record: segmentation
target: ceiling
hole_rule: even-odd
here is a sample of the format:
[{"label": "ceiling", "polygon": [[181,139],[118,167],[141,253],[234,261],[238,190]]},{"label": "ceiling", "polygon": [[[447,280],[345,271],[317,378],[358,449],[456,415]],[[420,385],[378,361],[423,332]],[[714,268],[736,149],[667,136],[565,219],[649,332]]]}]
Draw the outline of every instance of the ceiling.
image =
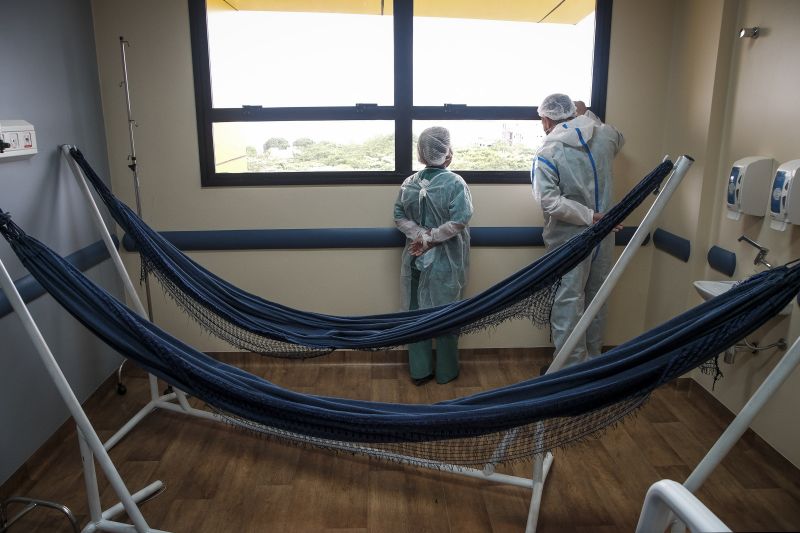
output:
[{"label": "ceiling", "polygon": [[[575,24],[595,10],[595,0],[513,0],[504,2],[481,0],[414,0],[414,16],[514,21],[541,23]],[[334,13],[381,15],[392,15],[393,0],[207,0],[208,11],[266,11]]]}]

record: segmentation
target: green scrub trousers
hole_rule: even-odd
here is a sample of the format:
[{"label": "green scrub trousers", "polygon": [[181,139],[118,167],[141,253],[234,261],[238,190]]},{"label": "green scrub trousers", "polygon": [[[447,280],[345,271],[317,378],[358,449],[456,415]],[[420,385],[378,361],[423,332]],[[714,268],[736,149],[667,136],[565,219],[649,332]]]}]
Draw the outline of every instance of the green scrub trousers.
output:
[{"label": "green scrub trousers", "polygon": [[[435,337],[436,349],[435,362],[434,366],[433,339],[426,340],[408,345],[409,351],[409,366],[411,378],[415,380],[425,379],[435,374],[437,383],[444,384],[454,380],[459,374],[458,337],[453,335]],[[419,308],[418,301],[418,291],[420,271],[412,266],[410,310],[415,310]]]}]

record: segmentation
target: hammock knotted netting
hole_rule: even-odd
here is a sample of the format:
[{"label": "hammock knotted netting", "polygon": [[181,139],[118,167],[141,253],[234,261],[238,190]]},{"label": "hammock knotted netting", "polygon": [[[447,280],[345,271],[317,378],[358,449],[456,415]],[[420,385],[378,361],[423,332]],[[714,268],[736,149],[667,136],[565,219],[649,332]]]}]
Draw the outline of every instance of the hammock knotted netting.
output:
[{"label": "hammock knotted netting", "polygon": [[304,394],[290,391],[236,367],[218,361],[176,339],[133,312],[44,245],[27,235],[4,214],[0,214],[0,230],[26,268],[61,305],[107,344],[172,385],[206,402],[231,422],[288,441],[438,468],[479,465],[520,459],[571,443],[605,429],[642,404],[653,389],[691,370],[757,329],[784,308],[800,290],[800,266],[776,267],[745,280],[726,293],[708,301],[590,361],[533,379],[436,404],[397,404]]},{"label": "hammock knotted netting", "polygon": [[464,334],[494,326],[512,318],[525,318],[540,326],[547,326],[555,290],[562,276],[578,264],[660,184],[674,166],[668,161],[661,163],[637,185],[597,223],[515,274],[477,295],[448,305],[415,311],[369,316],[337,316],[300,311],[264,299],[239,289],[202,267],[142,221],[130,208],[116,198],[78,150],[73,147],[70,152],[117,222],[136,244],[142,261],[142,277],[152,272],[177,304],[206,329],[232,345],[248,351],[283,357],[308,357],[324,354],[336,349],[381,350],[448,334]]}]

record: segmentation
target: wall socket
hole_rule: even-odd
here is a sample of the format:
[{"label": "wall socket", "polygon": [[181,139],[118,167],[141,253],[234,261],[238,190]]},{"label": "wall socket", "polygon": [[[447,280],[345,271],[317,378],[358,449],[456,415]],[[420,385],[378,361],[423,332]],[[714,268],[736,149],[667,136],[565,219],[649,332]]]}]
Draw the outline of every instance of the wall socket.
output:
[{"label": "wall socket", "polygon": [[35,130],[33,125],[23,120],[0,120],[0,142],[2,142],[2,153],[0,153],[0,161],[12,158],[17,158],[31,156],[38,153]]}]

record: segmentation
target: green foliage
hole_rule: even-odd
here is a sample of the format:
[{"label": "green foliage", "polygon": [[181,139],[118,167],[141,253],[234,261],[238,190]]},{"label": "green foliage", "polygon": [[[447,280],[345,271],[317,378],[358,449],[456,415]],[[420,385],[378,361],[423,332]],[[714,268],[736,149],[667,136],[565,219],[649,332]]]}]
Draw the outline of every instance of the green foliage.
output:
[{"label": "green foliage", "polygon": [[289,142],[284,138],[278,137],[274,137],[269,139],[264,143],[263,148],[265,152],[272,148],[277,148],[283,150],[289,148]]},{"label": "green foliage", "polygon": [[[298,138],[293,144],[293,149],[290,154],[270,153],[268,149],[273,147],[285,150],[290,147],[287,140],[280,138],[271,138],[264,145],[264,154],[253,157],[248,150],[248,172],[336,171],[390,171],[394,169],[394,155],[395,143],[393,134],[373,136],[361,143],[349,143],[345,144],[328,141],[320,141],[316,142],[309,138]],[[462,170],[529,170],[536,148],[523,145],[510,145],[503,142],[498,142],[488,146],[474,146],[456,148],[452,167],[455,171]],[[414,145],[413,157],[416,161],[416,138]]]},{"label": "green foliage", "polygon": [[[394,169],[394,134],[371,137],[362,143],[341,144],[328,141],[315,142],[307,138],[299,138],[294,143],[295,149],[291,157],[283,158],[264,156],[257,157],[248,162],[248,170],[254,172],[297,171],[339,171],[362,170],[389,171]],[[264,144],[266,149],[273,139]]]},{"label": "green foliage", "polygon": [[456,151],[450,168],[469,170],[530,170],[532,161],[536,148],[523,145],[510,145],[502,142],[498,142],[488,146],[474,146]]},{"label": "green foliage", "polygon": [[251,146],[247,146],[245,149],[245,152],[248,157],[254,157],[257,155],[257,151],[255,147]]},{"label": "green foliage", "polygon": [[307,147],[314,144],[314,140],[311,139],[307,137],[301,137],[303,138],[299,138],[294,141],[293,146],[297,148],[302,148]]}]

